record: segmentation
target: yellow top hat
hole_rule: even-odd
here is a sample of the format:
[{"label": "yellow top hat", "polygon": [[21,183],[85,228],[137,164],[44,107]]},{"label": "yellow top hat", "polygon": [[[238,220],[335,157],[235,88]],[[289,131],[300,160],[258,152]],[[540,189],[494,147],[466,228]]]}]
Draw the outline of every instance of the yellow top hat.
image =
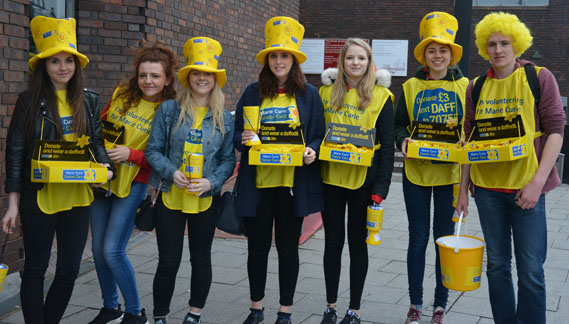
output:
[{"label": "yellow top hat", "polygon": [[30,58],[28,63],[31,70],[35,70],[40,59],[44,59],[61,52],[66,52],[75,55],[78,59],[82,69],[86,66],[89,60],[86,56],[78,52],[77,48],[76,33],[76,22],[74,18],[59,19],[42,16],[37,16],[30,21],[30,28],[33,39],[39,53]]},{"label": "yellow top hat", "polygon": [[264,66],[266,55],[271,51],[279,50],[289,52],[295,56],[299,64],[301,64],[306,61],[306,55],[300,51],[299,52],[305,29],[301,24],[292,18],[288,17],[273,17],[265,24],[265,35],[266,39],[265,46],[266,48],[260,51],[256,56],[257,61]]},{"label": "yellow top hat", "polygon": [[220,87],[224,86],[226,82],[226,69],[217,69],[219,58],[222,52],[222,45],[217,41],[207,37],[195,37],[188,40],[184,45],[183,52],[186,65],[178,71],[178,80],[183,86],[187,86],[188,75],[191,70],[196,70],[206,72],[211,72],[216,74],[216,80]]},{"label": "yellow top hat", "polygon": [[450,64],[453,65],[457,64],[460,60],[462,56],[462,46],[454,43],[455,36],[458,29],[458,23],[455,17],[445,12],[431,12],[422,19],[419,32],[421,41],[414,49],[414,55],[418,62],[425,66],[427,65],[424,59],[424,52],[427,45],[434,41],[438,43],[449,45],[453,54],[453,58]]}]

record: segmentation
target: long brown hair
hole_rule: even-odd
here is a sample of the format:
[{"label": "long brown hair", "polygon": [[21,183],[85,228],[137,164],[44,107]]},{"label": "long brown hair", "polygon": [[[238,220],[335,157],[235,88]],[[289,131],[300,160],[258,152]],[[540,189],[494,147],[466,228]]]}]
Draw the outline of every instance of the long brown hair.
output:
[{"label": "long brown hair", "polygon": [[[26,117],[26,144],[32,145],[34,138],[36,121],[39,115],[42,114],[44,109],[53,116],[56,129],[56,135],[57,139],[62,139],[63,133],[57,102],[57,98],[54,87],[47,72],[46,65],[46,59],[41,59],[29,79],[27,92],[31,99],[30,103],[31,105],[28,115]],[[75,55],[73,56],[75,64],[75,70],[74,74],[67,84],[67,101],[73,110],[72,119],[72,125],[74,133],[78,136],[85,135],[87,130],[86,115],[83,105],[84,85],[84,80],[80,63]]]},{"label": "long brown hair", "polygon": [[[272,73],[268,62],[270,54],[266,56],[264,65],[259,76],[259,91],[261,99],[269,98],[273,98],[277,96],[279,87],[277,77]],[[285,85],[287,96],[294,97],[299,89],[304,93],[306,89],[306,79],[294,55],[290,54],[293,58],[293,62]]]},{"label": "long brown hair", "polygon": [[139,64],[146,62],[160,63],[162,66],[166,75],[166,79],[170,82],[164,88],[161,94],[160,102],[170,99],[176,99],[175,78],[175,72],[178,66],[177,56],[173,50],[169,48],[161,41],[154,42],[151,46],[146,46],[146,41],[140,40],[140,47],[136,50],[133,62],[135,73],[128,79],[119,81],[117,85],[118,89],[116,98],[124,98],[122,114],[125,115],[127,110],[138,105],[143,95],[141,90],[138,85]]}]

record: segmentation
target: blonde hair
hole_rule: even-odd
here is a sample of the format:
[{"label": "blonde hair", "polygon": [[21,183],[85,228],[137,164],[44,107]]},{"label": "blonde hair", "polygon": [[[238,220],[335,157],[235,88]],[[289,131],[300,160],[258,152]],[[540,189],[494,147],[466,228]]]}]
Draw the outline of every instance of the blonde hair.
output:
[{"label": "blonde hair", "polygon": [[500,33],[505,36],[511,36],[512,40],[512,44],[517,57],[521,56],[532,44],[533,38],[530,31],[524,23],[520,21],[516,15],[502,12],[494,12],[485,16],[476,26],[475,31],[476,39],[475,41],[478,48],[478,54],[488,61],[490,59],[487,53],[487,45],[489,37],[493,34]]},{"label": "blonde hair", "polygon": [[335,110],[339,110],[344,105],[344,98],[348,90],[348,88],[344,66],[344,61],[347,51],[350,46],[359,46],[365,50],[368,58],[368,64],[366,72],[358,84],[357,89],[360,100],[359,98],[358,108],[362,110],[369,106],[373,98],[373,88],[375,84],[375,79],[374,62],[370,46],[363,40],[359,38],[350,38],[346,40],[340,54],[338,64],[338,76],[332,87],[331,94],[331,103]]},{"label": "blonde hair", "polygon": [[[213,118],[212,135],[215,134],[216,127],[219,126],[222,137],[225,136],[225,128],[223,115],[224,111],[224,103],[225,97],[215,77],[215,81],[214,86],[208,96],[206,105],[210,110]],[[180,99],[180,104],[181,108],[180,115],[176,124],[175,129],[176,131],[182,123],[185,122],[191,126],[195,117],[193,108],[199,106],[199,105],[193,95],[190,82],[187,82],[182,91]]]}]

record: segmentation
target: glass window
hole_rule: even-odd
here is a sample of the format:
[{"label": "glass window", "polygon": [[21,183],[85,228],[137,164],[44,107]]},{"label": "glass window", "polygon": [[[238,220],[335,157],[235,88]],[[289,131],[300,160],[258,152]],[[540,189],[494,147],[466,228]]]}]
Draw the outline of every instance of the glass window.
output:
[{"label": "glass window", "polygon": [[74,17],[74,9],[75,2],[72,0],[30,0],[30,20],[36,16],[45,16],[49,17],[58,18]]},{"label": "glass window", "polygon": [[[75,7],[75,0],[30,0],[29,6],[30,20],[37,16],[43,16],[55,18],[61,18],[74,17]],[[29,37],[30,52],[37,53],[37,50],[34,43],[31,34]]]},{"label": "glass window", "polygon": [[549,6],[549,0],[473,0],[473,6],[503,6],[507,7],[508,6]]}]

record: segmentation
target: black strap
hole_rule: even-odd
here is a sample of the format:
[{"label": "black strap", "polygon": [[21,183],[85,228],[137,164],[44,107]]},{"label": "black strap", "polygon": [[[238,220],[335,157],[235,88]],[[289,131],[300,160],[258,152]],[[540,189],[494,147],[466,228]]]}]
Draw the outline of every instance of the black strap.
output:
[{"label": "black strap", "polygon": [[536,105],[539,105],[541,94],[539,81],[536,70],[534,65],[526,64],[524,67],[530,88],[533,95],[535,99]]},{"label": "black strap", "polygon": [[474,85],[472,93],[472,102],[475,109],[478,105],[480,94],[482,87],[486,79],[487,75],[483,74],[484,75],[479,76]]},{"label": "black strap", "polygon": [[[526,64],[524,67],[529,86],[534,97],[536,105],[539,105],[541,94],[539,81],[536,70],[534,65]],[[483,85],[486,79],[487,75],[483,74],[477,79],[472,92],[472,98],[473,106],[477,107],[480,94]]]}]

